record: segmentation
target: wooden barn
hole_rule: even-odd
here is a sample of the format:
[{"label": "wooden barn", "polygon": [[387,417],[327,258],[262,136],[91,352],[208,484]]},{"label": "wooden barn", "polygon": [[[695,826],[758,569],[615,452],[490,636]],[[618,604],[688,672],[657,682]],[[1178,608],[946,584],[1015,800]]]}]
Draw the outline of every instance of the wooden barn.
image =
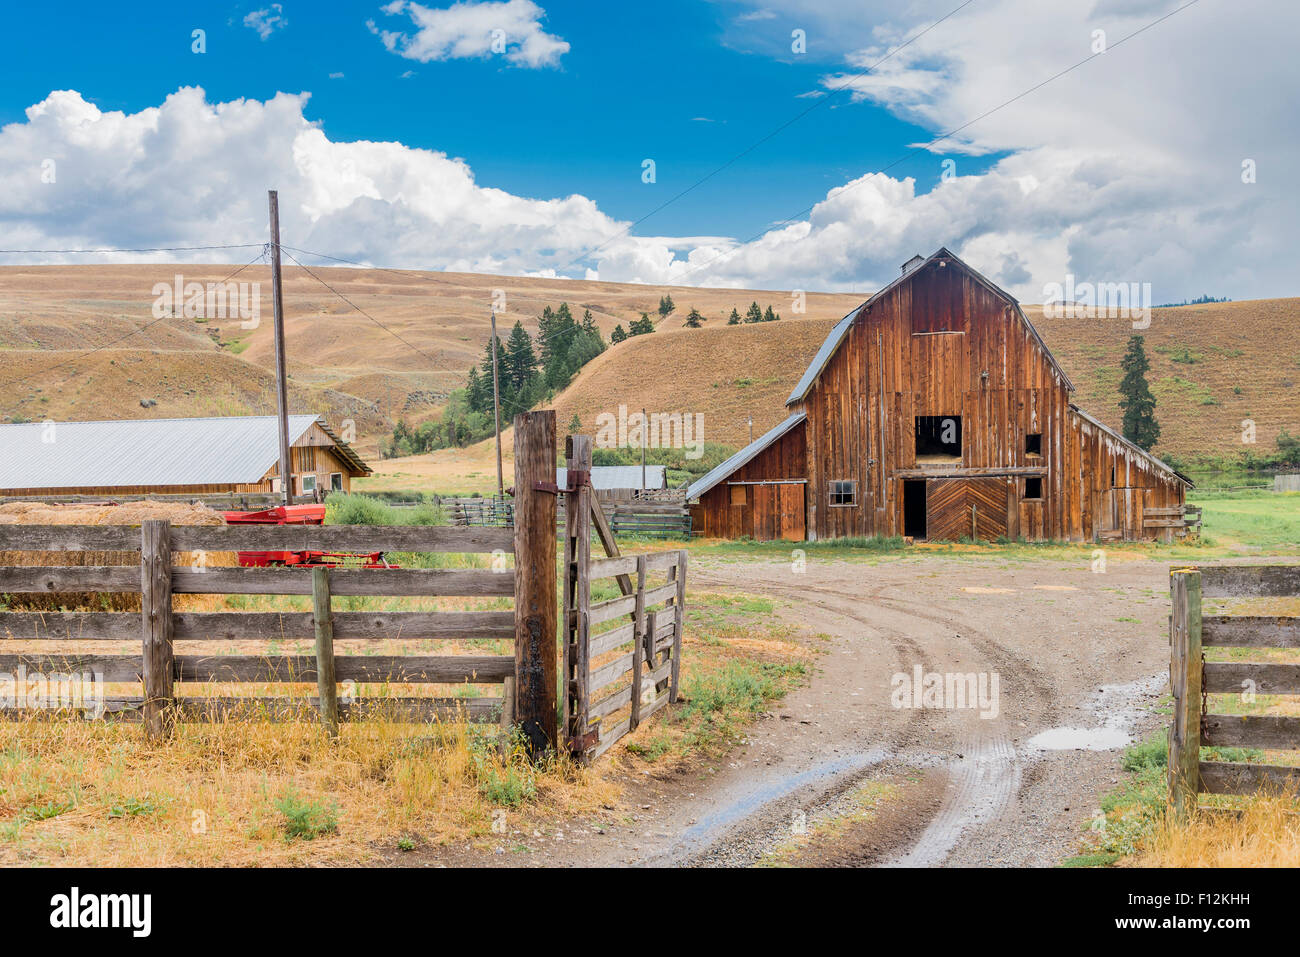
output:
[{"label": "wooden barn", "polygon": [[1184,493],[1191,481],[1071,403],[1072,384],[1013,298],[943,248],[928,258],[916,257],[903,266],[903,274],[835,325],[786,402],[789,418],[691,485],[687,493],[696,534],[728,538],[816,540],[847,536],[906,535],[918,540],[1005,539],[1089,541],[1171,539],[1183,524]]},{"label": "wooden barn", "polygon": [[[279,492],[279,443],[276,416],[0,424],[0,496],[102,496],[260,494]],[[288,419],[293,495],[310,497],[330,491],[349,491],[352,478],[370,474],[372,470],[329,428],[322,416],[292,414]]]}]

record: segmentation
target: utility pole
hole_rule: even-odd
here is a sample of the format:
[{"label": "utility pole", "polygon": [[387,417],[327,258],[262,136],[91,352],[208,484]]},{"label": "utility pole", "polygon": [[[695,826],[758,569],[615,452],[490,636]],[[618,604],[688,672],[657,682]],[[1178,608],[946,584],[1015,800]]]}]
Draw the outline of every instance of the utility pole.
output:
[{"label": "utility pole", "polygon": [[271,242],[270,246],[272,273],[273,321],[280,464],[282,505],[293,505],[292,478],[288,429],[287,396],[287,380],[281,272],[280,238],[277,190],[268,190]]},{"label": "utility pole", "polygon": [[498,500],[503,502],[504,496],[499,399],[498,354],[498,344],[495,319],[495,312],[494,307],[491,311],[491,331],[490,350],[492,358],[493,392],[496,453],[496,462],[498,482]]},{"label": "utility pole", "polygon": [[749,443],[752,444],[753,442],[753,423],[752,416],[748,416],[749,436]]}]

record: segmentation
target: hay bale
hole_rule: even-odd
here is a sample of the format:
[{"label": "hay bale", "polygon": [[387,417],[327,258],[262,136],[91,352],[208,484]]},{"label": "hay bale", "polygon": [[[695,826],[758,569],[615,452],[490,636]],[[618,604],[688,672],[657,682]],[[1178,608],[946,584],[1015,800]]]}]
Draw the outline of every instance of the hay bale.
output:
[{"label": "hay bale", "polygon": [[[148,519],[168,519],[173,525],[213,526],[226,524],[221,513],[201,505],[147,500],[113,505],[77,504],[61,505],[38,502],[12,502],[0,505],[0,524],[37,525],[137,525]],[[46,611],[69,610],[105,611],[139,611],[141,606],[139,593],[58,593],[9,596],[8,609],[15,611]],[[14,566],[136,566],[141,560],[137,551],[29,551],[13,550],[0,552],[0,564]],[[180,595],[173,600],[175,610],[200,610],[212,604],[212,596]],[[207,552],[206,564],[210,566],[237,566],[237,552]],[[173,555],[173,564],[180,566],[193,564],[196,553],[181,552]]]}]

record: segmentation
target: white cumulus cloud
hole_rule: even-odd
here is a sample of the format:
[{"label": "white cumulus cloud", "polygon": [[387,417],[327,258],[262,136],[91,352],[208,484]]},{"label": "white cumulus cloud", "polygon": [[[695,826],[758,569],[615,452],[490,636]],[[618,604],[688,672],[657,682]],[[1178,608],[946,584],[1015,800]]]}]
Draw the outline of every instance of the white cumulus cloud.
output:
[{"label": "white cumulus cloud", "polygon": [[274,3],[268,7],[251,12],[244,17],[243,24],[255,30],[263,41],[267,40],[275,30],[286,28],[288,21],[284,18],[282,4]]},{"label": "white cumulus cloud", "polygon": [[566,41],[545,31],[541,24],[546,12],[531,0],[504,0],[500,2],[479,2],[464,0],[446,8],[432,8],[407,0],[396,0],[381,9],[388,15],[407,15],[415,28],[414,32],[382,29],[372,21],[367,24],[390,52],[421,62],[500,55],[513,64],[529,68],[558,66],[561,58],[571,47]]}]

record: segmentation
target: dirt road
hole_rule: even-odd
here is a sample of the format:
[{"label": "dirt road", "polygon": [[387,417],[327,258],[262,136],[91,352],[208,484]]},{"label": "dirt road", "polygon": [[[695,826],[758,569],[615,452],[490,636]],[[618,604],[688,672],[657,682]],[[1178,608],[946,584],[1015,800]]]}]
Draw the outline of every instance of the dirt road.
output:
[{"label": "dirt road", "polygon": [[[801,627],[831,636],[814,679],[754,726],[745,744],[718,767],[701,767],[677,778],[631,781],[632,815],[624,824],[569,836],[564,863],[675,865],[745,865],[764,861],[806,826],[817,836],[826,822],[839,824],[785,858],[796,863],[851,866],[1052,865],[1074,850],[1103,793],[1118,780],[1122,747],[1160,724],[1152,708],[1166,682],[1167,564],[1112,561],[1104,574],[1079,563],[912,557],[873,565],[810,560],[803,574],[786,564],[696,562],[691,587],[705,591],[726,588],[780,599],[780,615]],[[971,674],[997,677],[996,709],[964,707],[918,707],[910,694],[899,708],[898,675],[912,677],[920,673]],[[863,785],[888,785],[889,795],[868,815],[858,815]]]}]

